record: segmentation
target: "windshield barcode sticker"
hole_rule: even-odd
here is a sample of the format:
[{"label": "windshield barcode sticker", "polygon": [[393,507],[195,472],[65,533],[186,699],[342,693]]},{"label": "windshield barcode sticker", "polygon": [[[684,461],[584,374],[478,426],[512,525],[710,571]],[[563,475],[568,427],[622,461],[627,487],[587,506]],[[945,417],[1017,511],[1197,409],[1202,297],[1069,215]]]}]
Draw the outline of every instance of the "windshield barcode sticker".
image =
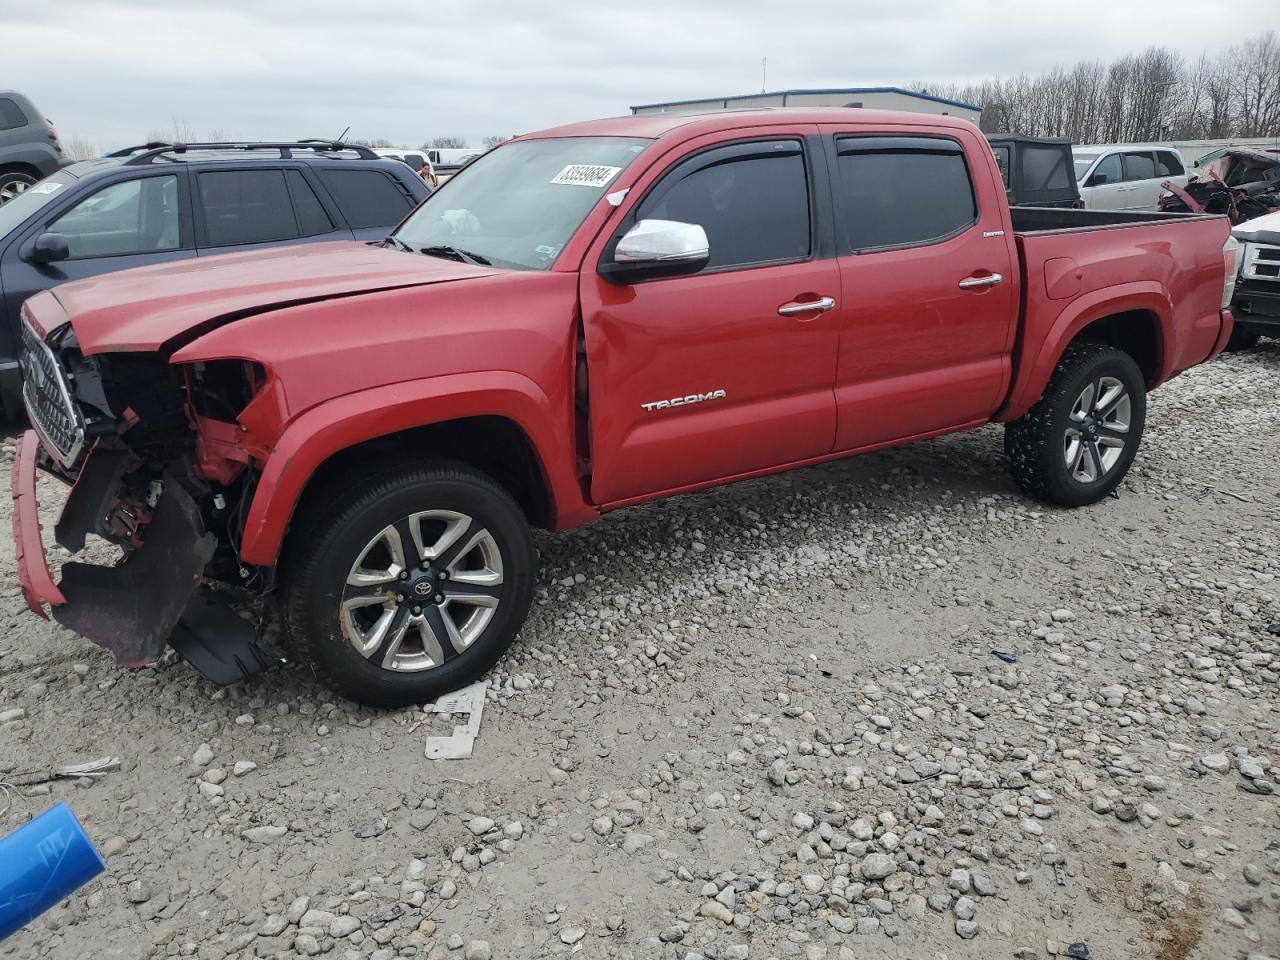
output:
[{"label": "windshield barcode sticker", "polygon": [[46,183],[41,183],[29,188],[29,192],[36,194],[50,194],[54,193],[64,185],[59,182],[48,182]]},{"label": "windshield barcode sticker", "polygon": [[621,171],[621,167],[602,165],[573,164],[567,166],[549,182],[556,184],[578,185],[595,188],[603,188]]}]

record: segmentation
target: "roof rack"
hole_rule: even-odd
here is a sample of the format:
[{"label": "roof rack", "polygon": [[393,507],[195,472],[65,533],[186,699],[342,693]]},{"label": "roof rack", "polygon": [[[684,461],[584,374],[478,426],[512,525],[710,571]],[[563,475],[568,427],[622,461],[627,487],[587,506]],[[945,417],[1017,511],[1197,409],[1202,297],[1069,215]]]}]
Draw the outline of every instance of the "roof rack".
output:
[{"label": "roof rack", "polygon": [[161,156],[199,150],[247,151],[277,150],[281,159],[291,159],[294,151],[312,151],[318,154],[342,151],[354,151],[360,159],[381,159],[375,152],[362,145],[316,139],[288,142],[237,142],[179,143],[153,142],[121,149],[106,155],[112,158],[125,158],[124,165],[143,165]]}]

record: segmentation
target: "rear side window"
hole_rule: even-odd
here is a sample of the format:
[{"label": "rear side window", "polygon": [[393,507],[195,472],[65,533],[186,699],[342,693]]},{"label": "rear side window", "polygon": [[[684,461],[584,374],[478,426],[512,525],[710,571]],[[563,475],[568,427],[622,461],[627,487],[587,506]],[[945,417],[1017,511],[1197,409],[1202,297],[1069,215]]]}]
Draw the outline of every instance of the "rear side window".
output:
[{"label": "rear side window", "polygon": [[846,240],[849,250],[863,250],[935,242],[959,233],[977,221],[977,208],[971,179],[960,145],[953,140],[912,137],[851,137],[837,140],[840,193]]},{"label": "rear side window", "polygon": [[1153,155],[1147,152],[1124,153],[1124,180],[1129,181],[1151,179],[1156,176]]},{"label": "rear side window", "polygon": [[1057,147],[1042,145],[1028,144],[1023,147],[1022,172],[1026,189],[1035,192],[1044,192],[1070,190],[1073,180],[1069,151],[1064,147]]},{"label": "rear side window", "polygon": [[298,224],[303,237],[322,235],[333,231],[334,224],[317,197],[314,190],[298,170],[289,170],[286,174],[289,190],[297,216]]},{"label": "rear side window", "polygon": [[683,175],[676,169],[671,185],[663,184],[639,207],[639,219],[663,219],[701,225],[707,234],[710,254],[708,269],[799,260],[808,257],[810,246],[809,192],[804,158],[797,142],[777,143],[782,155],[762,155],[758,152],[774,148],[774,143],[749,146],[752,155],[741,156],[743,147],[730,147],[701,158],[705,165]]},{"label": "rear side window", "polygon": [[236,170],[204,172],[197,175],[199,200],[203,210],[208,246],[223,246],[294,239],[300,235],[282,170]]},{"label": "rear side window", "polygon": [[7,98],[0,98],[0,131],[19,128],[27,125],[27,119],[22,110],[14,100]]},{"label": "rear side window", "polygon": [[317,171],[320,179],[331,195],[351,228],[356,229],[393,226],[399,223],[417,203],[396,178],[381,171],[373,170],[348,170],[327,168]]},{"label": "rear side window", "polygon": [[1158,175],[1163,176],[1179,176],[1184,174],[1185,170],[1179,158],[1174,154],[1168,151],[1160,151],[1156,153]]}]

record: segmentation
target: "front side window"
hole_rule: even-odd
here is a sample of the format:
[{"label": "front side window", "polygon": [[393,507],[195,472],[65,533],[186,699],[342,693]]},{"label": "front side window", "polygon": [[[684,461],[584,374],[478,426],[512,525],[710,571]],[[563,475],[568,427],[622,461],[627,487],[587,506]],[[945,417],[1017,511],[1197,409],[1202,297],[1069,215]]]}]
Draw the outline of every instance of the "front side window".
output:
[{"label": "front side window", "polygon": [[797,141],[754,144],[755,155],[739,156],[740,147],[728,147],[725,160],[711,162],[683,175],[676,170],[673,182],[660,184],[638,208],[635,218],[668,220],[701,225],[707,235],[710,253],[707,269],[734,267],[790,261],[807,258],[810,248],[809,192],[804,158]]},{"label": "front side window", "polygon": [[1099,163],[1089,178],[1089,184],[1094,186],[1120,183],[1124,178],[1119,154],[1111,154]]},{"label": "front side window", "polygon": [[66,236],[72,259],[164,252],[180,249],[180,223],[177,176],[166,175],[129,180],[105,187],[81,201],[49,226],[47,230]]},{"label": "front side window", "polygon": [[447,248],[501,267],[548,270],[593,207],[602,200],[620,174],[651,141],[643,139],[606,137],[576,137],[511,141],[477,159],[426,200],[394,234],[394,242],[418,252]]},{"label": "front side window", "polygon": [[285,171],[277,169],[258,170],[211,171],[197,174],[199,201],[203,210],[207,243],[213,247],[284,240],[298,238],[299,234],[285,180]]},{"label": "front side window", "polygon": [[972,183],[960,144],[953,140],[910,137],[849,137],[837,141],[839,183],[847,248],[853,251],[937,242],[964,231],[977,221],[977,207]]},{"label": "front side window", "polygon": [[383,171],[323,168],[318,171],[319,178],[333,198],[351,228],[358,229],[394,226],[402,220],[415,204],[414,199],[397,180]]},{"label": "front side window", "polygon": [[1163,176],[1179,176],[1184,174],[1185,170],[1178,156],[1168,151],[1160,151],[1156,153],[1157,163],[1158,175]]},{"label": "front side window", "polygon": [[1156,176],[1154,159],[1152,154],[1148,152],[1134,152],[1124,154],[1124,172],[1126,181],[1131,181],[1151,179]]}]

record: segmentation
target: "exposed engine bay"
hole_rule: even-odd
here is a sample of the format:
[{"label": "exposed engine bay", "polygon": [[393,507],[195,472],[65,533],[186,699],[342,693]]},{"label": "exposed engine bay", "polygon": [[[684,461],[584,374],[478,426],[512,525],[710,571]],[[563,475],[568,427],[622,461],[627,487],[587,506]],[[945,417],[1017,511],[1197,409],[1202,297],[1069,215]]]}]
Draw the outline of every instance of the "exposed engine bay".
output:
[{"label": "exposed engine bay", "polygon": [[1228,149],[1219,157],[1208,163],[1201,174],[1190,179],[1184,188],[1167,181],[1161,186],[1170,193],[1160,198],[1160,209],[1165,212],[1187,212],[1226,215],[1234,226],[1280,209],[1280,155],[1243,147]]},{"label": "exposed engine bay", "polygon": [[127,667],[157,661],[168,643],[214,681],[226,683],[265,667],[269,660],[255,644],[256,629],[232,609],[269,592],[274,570],[242,565],[237,549],[256,478],[254,443],[236,418],[265,384],[265,373],[252,362],[219,360],[174,366],[161,353],[108,353],[83,357],[69,323],[42,338],[24,317],[24,404],[41,442],[37,465],[73,486],[55,530],[55,540],[72,554],[82,551],[91,533],[122,550],[115,566],[70,561],[61,567],[60,598],[49,599],[53,619],[105,648]]}]

